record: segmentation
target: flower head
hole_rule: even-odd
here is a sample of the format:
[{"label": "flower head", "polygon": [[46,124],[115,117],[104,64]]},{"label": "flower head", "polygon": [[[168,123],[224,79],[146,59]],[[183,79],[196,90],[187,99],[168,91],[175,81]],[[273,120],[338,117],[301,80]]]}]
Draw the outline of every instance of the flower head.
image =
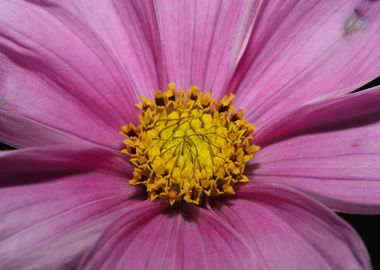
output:
[{"label": "flower head", "polygon": [[0,140],[18,149],[0,152],[0,269],[326,269],[371,269],[367,251],[357,234],[333,212],[380,213],[380,167],[379,142],[380,88],[376,87],[355,93],[351,92],[380,75],[379,49],[380,2],[364,0],[310,1],[146,1],[102,0],[98,1],[4,0],[0,3]]},{"label": "flower head", "polygon": [[127,147],[121,151],[130,156],[130,161],[135,168],[133,179],[129,181],[133,185],[144,184],[152,200],[161,197],[168,198],[171,204],[177,201],[185,201],[191,203],[200,204],[205,197],[212,197],[224,194],[234,194],[234,184],[241,182],[247,182],[248,178],[244,174],[245,164],[253,157],[253,153],[259,150],[258,146],[249,144],[255,127],[246,121],[241,110],[235,113],[231,102],[234,97],[232,94],[218,102],[212,99],[208,91],[204,96],[194,85],[187,94],[182,90],[176,93],[174,83],[170,83],[168,90],[164,93],[156,92],[154,100],[143,99],[143,103],[137,105],[142,112],[140,118],[140,124],[137,128],[132,124],[123,127],[122,134],[127,138],[124,142]]}]

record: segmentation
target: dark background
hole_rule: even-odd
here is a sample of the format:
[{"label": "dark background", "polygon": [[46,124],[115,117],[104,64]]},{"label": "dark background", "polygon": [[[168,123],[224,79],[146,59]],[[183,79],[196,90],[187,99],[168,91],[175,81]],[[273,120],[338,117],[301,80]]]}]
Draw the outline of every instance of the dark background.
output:
[{"label": "dark background", "polygon": [[[343,218],[352,225],[362,238],[369,252],[373,265],[373,270],[380,269],[380,215],[358,215],[342,214],[338,214]],[[380,85],[380,76],[378,78],[366,85],[355,91],[356,92],[373,86]],[[8,146],[0,143],[0,150],[8,150],[13,149]],[[333,249],[331,252],[335,252]]]},{"label": "dark background", "polygon": [[[362,238],[370,254],[373,265],[374,270],[380,269],[380,215],[358,215],[338,214],[353,226]],[[380,76],[378,78],[369,83],[355,91],[356,92],[375,86],[380,85]]]}]

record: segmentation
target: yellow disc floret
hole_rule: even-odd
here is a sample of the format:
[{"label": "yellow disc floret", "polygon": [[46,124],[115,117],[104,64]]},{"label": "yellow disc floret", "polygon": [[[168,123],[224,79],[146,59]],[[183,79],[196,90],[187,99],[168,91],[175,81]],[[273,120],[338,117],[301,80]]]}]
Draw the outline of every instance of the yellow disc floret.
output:
[{"label": "yellow disc floret", "polygon": [[140,123],[136,128],[132,123],[122,127],[121,134],[127,137],[124,141],[125,147],[122,152],[130,156],[130,161],[134,168],[133,178],[129,183],[133,185],[145,185],[152,201],[157,198],[167,198],[171,204],[177,201],[199,204],[207,198],[225,194],[234,194],[234,185],[239,182],[247,182],[248,178],[244,175],[245,163],[252,158],[254,153],[259,150],[258,146],[250,144],[255,127],[243,118],[243,111],[234,112],[231,102],[234,98],[232,94],[217,102],[210,97],[210,90],[205,93],[200,92],[196,86],[191,87],[189,93],[183,90],[177,91],[173,82],[165,92],[156,92],[153,100],[142,97],[142,104],[135,105],[143,112],[139,117]]}]

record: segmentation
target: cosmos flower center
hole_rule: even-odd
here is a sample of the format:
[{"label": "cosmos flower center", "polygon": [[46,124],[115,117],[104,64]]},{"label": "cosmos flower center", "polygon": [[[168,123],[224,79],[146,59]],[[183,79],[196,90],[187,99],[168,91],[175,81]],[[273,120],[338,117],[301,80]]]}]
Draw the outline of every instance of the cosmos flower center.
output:
[{"label": "cosmos flower center", "polygon": [[142,98],[142,104],[135,105],[141,110],[140,123],[136,128],[132,123],[122,127],[121,134],[127,137],[124,141],[125,147],[122,152],[130,156],[130,161],[134,168],[133,178],[129,183],[133,185],[145,185],[151,200],[158,198],[167,198],[171,204],[182,201],[195,204],[199,204],[209,197],[213,197],[225,194],[234,194],[234,186],[240,182],[247,182],[248,178],[244,174],[245,164],[260,147],[250,143],[255,127],[244,119],[242,110],[235,112],[231,102],[235,95],[225,96],[219,103],[210,97],[210,90],[203,94],[196,86],[190,87],[190,91],[176,91],[173,82],[165,92],[156,91],[154,100]]}]

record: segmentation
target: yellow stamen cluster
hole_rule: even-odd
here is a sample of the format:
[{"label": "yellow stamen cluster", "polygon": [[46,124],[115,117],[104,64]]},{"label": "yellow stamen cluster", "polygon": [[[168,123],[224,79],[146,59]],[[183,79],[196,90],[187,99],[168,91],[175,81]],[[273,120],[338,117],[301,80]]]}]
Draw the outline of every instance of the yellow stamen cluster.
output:
[{"label": "yellow stamen cluster", "polygon": [[173,82],[165,92],[156,92],[153,100],[142,97],[142,104],[135,105],[143,112],[139,117],[140,123],[136,128],[132,123],[122,127],[121,134],[127,137],[124,141],[125,147],[122,152],[130,156],[130,162],[135,168],[130,185],[145,185],[152,201],[157,198],[167,198],[171,204],[177,201],[199,204],[207,197],[225,194],[234,194],[234,185],[239,182],[247,182],[248,178],[244,175],[245,163],[252,158],[254,153],[259,150],[258,146],[250,144],[255,127],[247,122],[243,117],[243,111],[234,112],[231,102],[234,98],[232,94],[217,102],[210,97],[210,90],[202,94],[196,86],[191,87],[189,93],[183,90],[177,91]]}]

